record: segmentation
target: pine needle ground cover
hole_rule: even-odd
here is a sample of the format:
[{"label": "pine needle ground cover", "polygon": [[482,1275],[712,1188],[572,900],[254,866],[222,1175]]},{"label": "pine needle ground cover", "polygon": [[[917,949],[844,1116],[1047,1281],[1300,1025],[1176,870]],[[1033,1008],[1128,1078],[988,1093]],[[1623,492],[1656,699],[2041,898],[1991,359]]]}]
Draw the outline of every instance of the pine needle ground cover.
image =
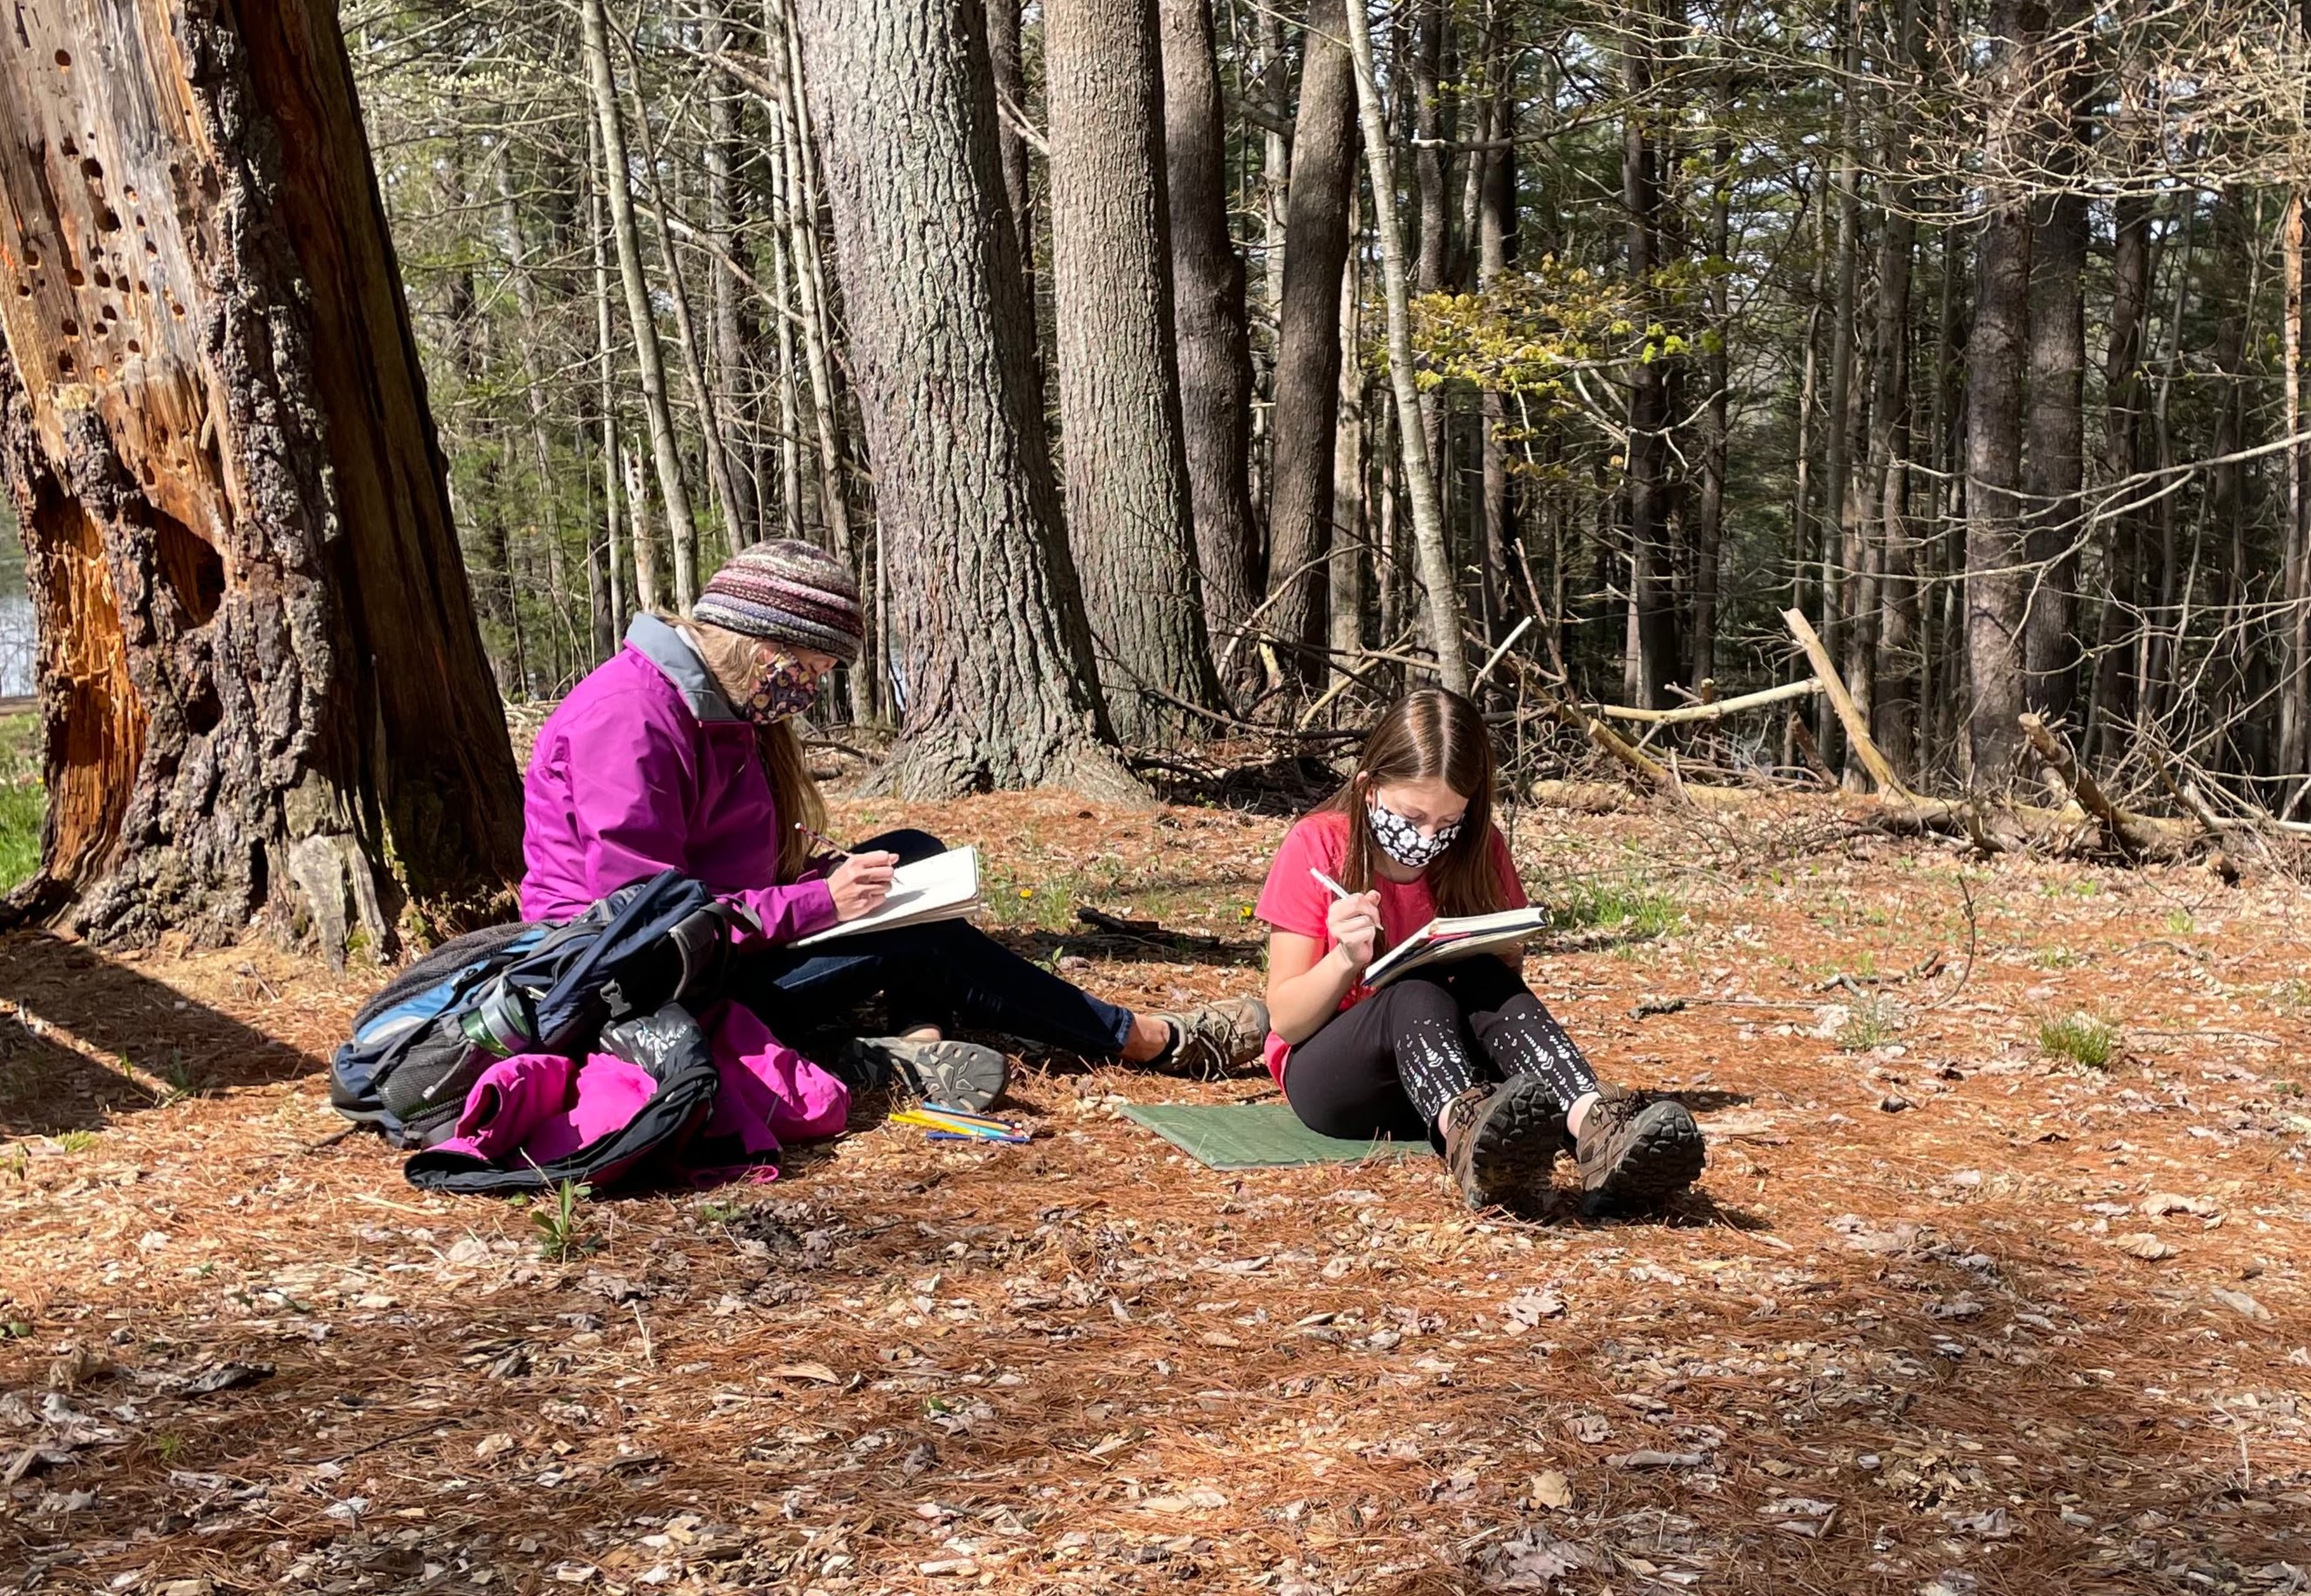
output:
[{"label": "pine needle ground cover", "polygon": [[[417,1195],[374,1140],[334,1138],[320,1062],[372,981],[256,949],[115,958],[39,938],[0,941],[0,1588],[140,1592],[1991,1592],[2300,1590],[2311,1561],[2311,1188],[2304,900],[2284,879],[2226,888],[2200,868],[2112,872],[1851,840],[1827,809],[1796,806],[1735,819],[1521,813],[1515,847],[1537,895],[1603,881],[1644,913],[1575,913],[1527,972],[1611,1076],[1687,1095],[1713,1133],[1703,1190],[1674,1216],[1643,1224],[1472,1220],[1426,1159],[1215,1174],[1120,1116],[1126,1101],[1258,1102],[1263,1081],[1185,1084],[1031,1057],[1013,1105],[1038,1137],[1025,1148],[929,1145],[861,1104],[850,1139],[796,1156],[777,1184],[617,1201],[573,1191],[533,1208]],[[1007,874],[995,929],[1095,988],[1149,1005],[1245,989],[1260,979],[1249,905],[1284,820],[1216,810],[1110,811],[1036,796],[839,806],[846,834],[911,823],[988,847]],[[2086,1013],[2124,1039],[2100,1067],[2041,1046],[2042,1027]],[[1076,902],[1189,936],[1094,934],[1071,920]]]}]

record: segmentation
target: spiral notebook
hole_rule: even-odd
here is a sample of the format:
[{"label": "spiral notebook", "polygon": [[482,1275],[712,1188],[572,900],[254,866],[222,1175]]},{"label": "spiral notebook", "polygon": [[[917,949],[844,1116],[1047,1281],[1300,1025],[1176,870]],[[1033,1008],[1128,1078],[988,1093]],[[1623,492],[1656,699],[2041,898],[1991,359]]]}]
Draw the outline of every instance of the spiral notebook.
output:
[{"label": "spiral notebook", "polygon": [[792,943],[794,946],[809,946],[862,933],[970,917],[982,906],[975,848],[968,845],[895,868],[890,895],[871,912]]}]

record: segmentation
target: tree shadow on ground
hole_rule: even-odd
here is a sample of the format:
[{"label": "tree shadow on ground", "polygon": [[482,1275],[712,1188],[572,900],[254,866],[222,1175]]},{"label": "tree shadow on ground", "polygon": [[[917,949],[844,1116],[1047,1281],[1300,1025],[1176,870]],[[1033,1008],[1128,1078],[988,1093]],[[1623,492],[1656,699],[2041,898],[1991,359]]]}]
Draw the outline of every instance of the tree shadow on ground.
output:
[{"label": "tree shadow on ground", "polygon": [[[87,947],[34,931],[0,936],[0,1136],[52,1135],[100,1126],[117,1114],[150,1108],[187,1094],[284,1081],[321,1070],[325,1062]],[[74,1046],[58,1033],[68,1033],[91,1051]]]},{"label": "tree shadow on ground", "polygon": [[1340,772],[1324,761],[1306,755],[1281,757],[1257,763],[1223,767],[1191,765],[1169,760],[1138,760],[1134,764],[1147,776],[1159,798],[1171,804],[1222,808],[1277,817],[1297,818],[1330,796],[1343,783]]}]

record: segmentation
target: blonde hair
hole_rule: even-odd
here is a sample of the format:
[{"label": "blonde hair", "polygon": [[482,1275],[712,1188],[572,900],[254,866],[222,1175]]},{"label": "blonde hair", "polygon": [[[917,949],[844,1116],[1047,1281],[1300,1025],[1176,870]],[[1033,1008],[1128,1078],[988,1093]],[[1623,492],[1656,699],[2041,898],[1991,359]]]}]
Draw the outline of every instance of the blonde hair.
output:
[{"label": "blonde hair", "polygon": [[[808,770],[801,741],[789,718],[754,727],[758,756],[770,787],[781,832],[778,841],[776,874],[780,884],[797,879],[820,846],[810,834],[796,828],[797,821],[816,833],[824,831],[828,818],[824,797]],[[696,642],[709,672],[736,705],[743,688],[756,668],[755,650],[763,641],[710,623],[678,621],[674,623]]]}]

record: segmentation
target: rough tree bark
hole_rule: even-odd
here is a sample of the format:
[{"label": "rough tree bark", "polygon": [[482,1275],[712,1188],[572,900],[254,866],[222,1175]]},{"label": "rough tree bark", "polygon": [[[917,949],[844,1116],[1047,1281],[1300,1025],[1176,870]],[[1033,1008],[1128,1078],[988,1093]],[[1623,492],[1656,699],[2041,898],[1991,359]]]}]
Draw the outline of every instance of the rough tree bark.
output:
[{"label": "rough tree bark", "polygon": [[1998,0],[1992,13],[1991,122],[1985,133],[1985,173],[1992,188],[1977,253],[1975,315],[1967,352],[1966,602],[1967,647],[1972,690],[1967,722],[1972,784],[1976,792],[2001,793],[2010,782],[2023,745],[2018,719],[2027,707],[2024,632],[2028,591],[2020,459],[2025,351],[2028,341],[2031,234],[2028,202],[2019,188],[2032,161],[2035,121],[2019,101],[2035,65],[2046,13],[2031,0]]},{"label": "rough tree bark", "polygon": [[901,737],[879,781],[902,796],[946,795],[992,786],[1060,785],[1125,799],[1145,795],[1113,756],[1076,574],[1065,541],[1042,421],[1027,379],[1035,338],[1002,192],[992,65],[975,0],[800,0],[798,29],[830,196],[859,396],[876,469],[891,619],[908,695]]},{"label": "rough tree bark", "polygon": [[[1251,371],[1243,260],[1229,235],[1225,163],[1226,134],[1208,0],[1160,0],[1166,161],[1180,390],[1207,629],[1216,644],[1240,626],[1256,601],[1260,539],[1251,503],[1249,476]],[[1236,657],[1248,670],[1255,666],[1251,650],[1238,650]]]},{"label": "rough tree bark", "polygon": [[[1887,177],[1881,180],[1885,201],[1879,249],[1871,368],[1874,387],[1865,478],[1864,513],[1877,521],[1875,562],[1879,573],[1870,700],[1879,740],[1905,776],[1914,768],[1918,694],[1916,552],[1907,522],[1907,462],[1914,433],[1910,353],[1913,287],[1917,226],[1909,173],[1914,155],[1909,97],[1888,94],[1880,107]],[[1889,74],[1906,84],[1917,83],[1922,49],[1917,0],[1900,0],[1895,14],[1897,54]]]},{"label": "rough tree bark", "polygon": [[[1310,0],[1304,41],[1300,98],[1292,145],[1278,355],[1270,425],[1272,449],[1269,501],[1269,608],[1265,630],[1289,643],[1313,645],[1321,641],[1320,597],[1326,579],[1320,559],[1330,524],[1339,362],[1339,292],[1348,240],[1348,212],[1357,145],[1356,80],[1346,41],[1343,0]],[[1295,658],[1291,667],[1303,681],[1319,677],[1305,658]]]},{"label": "rough tree bark", "polygon": [[[2115,202],[2108,337],[2104,363],[2103,476],[2121,482],[2141,469],[2146,392],[2142,359],[2150,285],[2150,201],[2130,196]],[[2092,763],[2133,711],[2132,667],[2141,625],[2141,577],[2149,517],[2135,509],[2105,522],[2105,594],[2097,631],[2095,675],[2081,746],[2082,757]]]},{"label": "rough tree bark", "polygon": [[40,870],[13,899],[17,911],[63,920],[99,939],[140,943],[171,927],[224,941],[263,915],[338,956],[357,936],[388,949],[406,908],[440,915],[490,901],[519,869],[520,818],[515,772],[458,548],[419,362],[334,7],[289,0],[247,13],[125,4],[96,16],[22,10],[1,65],[1,254],[14,292],[0,296],[0,448],[23,536],[39,644],[49,802]]},{"label": "rough tree bark", "polygon": [[1213,664],[1199,584],[1179,385],[1163,150],[1162,78],[1154,0],[1047,0],[1044,12],[1052,223],[1052,270],[1067,519],[1111,715],[1121,735],[1153,744],[1210,724],[1182,706],[1217,710],[1224,701]]},{"label": "rough tree bark", "polygon": [[[732,496],[732,524],[726,529],[733,549],[762,539],[766,518],[758,498],[754,364],[750,353],[756,341],[745,310],[747,300],[728,262],[736,256],[742,221],[741,186],[736,179],[733,164],[739,159],[741,99],[734,86],[718,79],[708,85],[708,135],[705,147],[707,231],[714,254],[708,266],[714,400],[724,458],[723,468]],[[702,11],[702,48],[711,57],[728,48],[733,31],[724,0],[708,0]]]}]

